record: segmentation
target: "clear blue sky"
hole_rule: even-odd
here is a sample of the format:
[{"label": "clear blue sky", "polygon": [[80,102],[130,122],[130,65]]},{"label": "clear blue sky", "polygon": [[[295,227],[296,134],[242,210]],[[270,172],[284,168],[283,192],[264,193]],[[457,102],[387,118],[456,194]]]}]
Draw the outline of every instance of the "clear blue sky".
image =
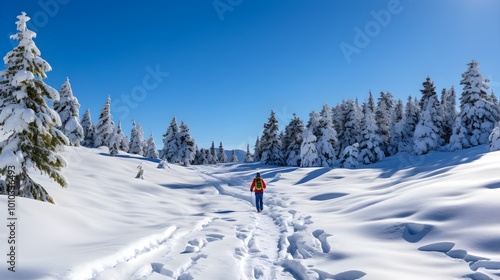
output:
[{"label": "clear blue sky", "polygon": [[17,0],[0,2],[0,53],[2,57],[15,45],[7,36],[16,32],[16,16],[24,11],[32,18],[30,27],[39,34],[34,41],[53,68],[45,82],[58,90],[68,76],[74,92],[81,105],[80,115],[89,107],[95,123],[108,95],[112,98],[112,114],[115,122],[121,120],[126,134],[130,135],[131,119],[142,124],[146,137],[153,131],[158,148],[162,148],[161,136],[174,116],[187,123],[199,147],[209,147],[213,139],[217,146],[221,140],[226,149],[245,148],[248,142],[252,148],[272,110],[276,111],[280,126],[284,127],[295,113],[306,122],[310,111],[319,111],[324,103],[334,106],[347,98],[366,99],[370,90],[377,96],[382,91],[388,91],[405,101],[409,95],[418,96],[427,75],[434,81],[439,93],[443,87],[455,86],[461,94],[460,78],[472,59],[479,60],[483,74],[493,81],[489,84],[500,94],[500,0],[379,0],[375,1],[345,0],[292,1],[288,0],[229,0],[137,1]]}]

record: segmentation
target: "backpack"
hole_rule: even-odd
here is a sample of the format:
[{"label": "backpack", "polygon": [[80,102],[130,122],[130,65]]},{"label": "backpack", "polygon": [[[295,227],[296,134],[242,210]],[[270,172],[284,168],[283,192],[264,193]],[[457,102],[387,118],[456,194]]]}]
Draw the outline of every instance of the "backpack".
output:
[{"label": "backpack", "polygon": [[261,178],[256,178],[255,181],[255,190],[261,191],[263,189],[262,187],[262,183]]}]

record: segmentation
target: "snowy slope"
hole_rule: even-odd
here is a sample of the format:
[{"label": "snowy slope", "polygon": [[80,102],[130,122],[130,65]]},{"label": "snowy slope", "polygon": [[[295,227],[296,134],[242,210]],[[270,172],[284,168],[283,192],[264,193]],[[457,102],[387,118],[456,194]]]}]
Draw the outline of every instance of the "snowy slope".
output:
[{"label": "snowy slope", "polygon": [[[71,165],[63,171],[72,185],[64,190],[40,175],[34,177],[45,185],[58,205],[54,205],[20,198],[16,199],[17,231],[15,237],[18,245],[16,272],[9,272],[5,261],[0,264],[0,279],[461,279],[500,279],[500,176],[497,165],[500,159],[500,152],[486,153],[485,146],[452,153],[435,152],[419,157],[404,154],[386,159],[376,164],[352,169],[302,168],[265,166],[258,163],[184,167],[173,165],[168,169],[158,169],[156,161],[128,154],[108,157],[107,150],[67,147],[64,155]],[[249,185],[256,171],[261,172],[268,185],[264,212],[257,214],[252,206]],[[0,197],[0,220],[7,224],[7,197]],[[2,229],[0,233],[0,251],[6,258],[8,233]],[[134,178],[140,163],[145,169],[144,180]]]}]

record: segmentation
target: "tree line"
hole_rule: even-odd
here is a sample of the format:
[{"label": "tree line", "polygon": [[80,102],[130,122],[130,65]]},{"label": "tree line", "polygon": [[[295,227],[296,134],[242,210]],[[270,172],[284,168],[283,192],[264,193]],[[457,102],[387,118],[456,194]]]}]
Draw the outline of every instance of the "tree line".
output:
[{"label": "tree line", "polygon": [[489,92],[488,80],[479,71],[479,62],[472,60],[463,74],[460,83],[463,87],[457,107],[457,95],[453,85],[450,89],[443,88],[439,97],[430,76],[423,82],[420,97],[409,96],[405,104],[401,99],[395,100],[391,92],[381,92],[376,103],[371,91],[366,100],[359,104],[358,99],[344,100],[332,109],[326,103],[319,113],[311,111],[307,125],[295,115],[281,132],[274,112],[271,113],[261,136],[257,138],[254,148],[254,159],[266,164],[308,167],[332,167],[337,161],[339,166],[353,168],[360,164],[370,164],[405,151],[419,156],[435,150],[444,151],[454,151],[490,143],[490,150],[500,149],[500,127],[499,123],[500,109],[499,102],[493,91]]}]

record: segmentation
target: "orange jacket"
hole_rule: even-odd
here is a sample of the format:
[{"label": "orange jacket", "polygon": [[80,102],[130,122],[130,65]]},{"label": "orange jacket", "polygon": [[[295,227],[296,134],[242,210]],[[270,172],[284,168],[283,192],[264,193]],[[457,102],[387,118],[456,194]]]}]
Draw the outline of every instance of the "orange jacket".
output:
[{"label": "orange jacket", "polygon": [[[263,179],[261,178],[260,178],[262,185],[262,190],[259,190],[255,189],[256,194],[257,193],[261,193],[266,189],[266,185]],[[250,191],[254,191],[255,185],[256,183],[256,179],[258,178],[254,178],[250,188]]]}]

